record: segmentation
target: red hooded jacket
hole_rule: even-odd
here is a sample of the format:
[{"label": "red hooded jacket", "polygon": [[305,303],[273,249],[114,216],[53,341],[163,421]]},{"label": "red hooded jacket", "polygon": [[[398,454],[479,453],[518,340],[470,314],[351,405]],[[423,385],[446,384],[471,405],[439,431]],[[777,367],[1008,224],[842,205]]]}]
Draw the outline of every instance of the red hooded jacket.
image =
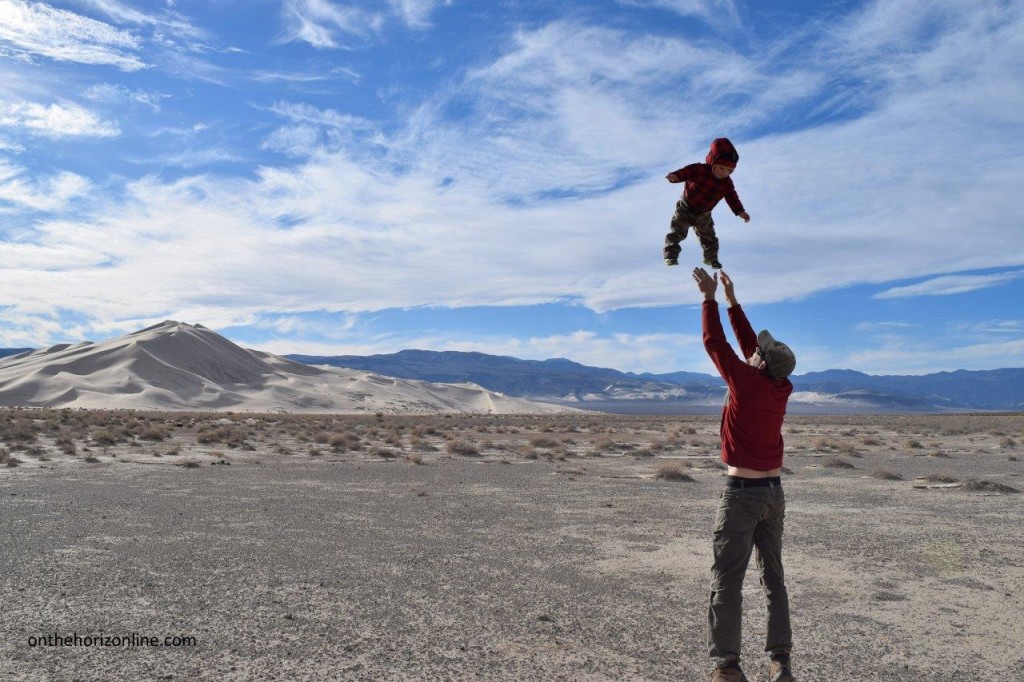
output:
[{"label": "red hooded jacket", "polygon": [[700,214],[710,212],[723,197],[735,215],[743,214],[744,209],[730,177],[719,179],[715,178],[712,172],[712,165],[719,164],[735,168],[740,158],[735,148],[727,138],[717,138],[712,143],[705,163],[691,164],[672,173],[679,179],[675,182],[684,182],[683,198],[694,212]]}]

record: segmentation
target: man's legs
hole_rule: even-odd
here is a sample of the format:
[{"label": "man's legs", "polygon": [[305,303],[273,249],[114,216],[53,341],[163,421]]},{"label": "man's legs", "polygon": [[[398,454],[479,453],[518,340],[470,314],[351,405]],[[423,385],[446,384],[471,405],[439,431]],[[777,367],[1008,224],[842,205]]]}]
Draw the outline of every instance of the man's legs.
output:
[{"label": "man's legs", "polygon": [[708,617],[709,637],[709,654],[717,667],[724,667],[730,663],[739,660],[741,651],[742,585],[754,544],[754,531],[763,507],[762,494],[766,489],[738,489],[726,488],[722,495],[716,514],[713,545],[714,559]]},{"label": "man's legs", "polygon": [[682,199],[677,201],[675,212],[670,223],[670,232],[666,235],[663,253],[664,258],[677,260],[681,251],[680,242],[686,238],[690,226],[694,225],[694,217]]},{"label": "man's legs", "polygon": [[765,591],[768,615],[767,634],[765,651],[771,654],[788,654],[792,648],[792,638],[788,594],[785,584],[782,560],[782,544],[785,510],[785,498],[781,487],[773,487],[768,494],[768,503],[763,519],[757,524],[754,534],[754,543],[757,549],[756,561],[760,576],[760,581]]}]

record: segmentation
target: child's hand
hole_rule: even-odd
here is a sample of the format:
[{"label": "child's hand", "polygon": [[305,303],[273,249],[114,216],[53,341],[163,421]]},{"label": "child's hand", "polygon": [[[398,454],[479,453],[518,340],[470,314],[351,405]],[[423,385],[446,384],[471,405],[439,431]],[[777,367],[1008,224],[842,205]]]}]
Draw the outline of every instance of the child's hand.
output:
[{"label": "child's hand", "polygon": [[751,218],[749,214],[745,211],[737,215],[741,218],[743,219],[745,223],[749,223]]},{"label": "child's hand", "polygon": [[671,183],[677,183],[681,181],[679,177],[674,173],[669,173],[666,177],[667,180]]}]

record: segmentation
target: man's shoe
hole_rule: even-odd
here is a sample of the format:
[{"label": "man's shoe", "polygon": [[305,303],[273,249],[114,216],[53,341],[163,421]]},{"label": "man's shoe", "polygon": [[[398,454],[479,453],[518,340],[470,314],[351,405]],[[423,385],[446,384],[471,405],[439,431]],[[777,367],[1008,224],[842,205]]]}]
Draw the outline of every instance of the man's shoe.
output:
[{"label": "man's shoe", "polygon": [[711,677],[711,682],[748,682],[737,661],[725,668],[716,668]]},{"label": "man's shoe", "polygon": [[775,657],[771,661],[769,675],[769,682],[794,682],[795,678],[792,672],[789,654]]},{"label": "man's shoe", "polygon": [[722,265],[717,258],[709,259],[705,258],[703,262],[710,267],[714,269],[721,269]]},{"label": "man's shoe", "polygon": [[667,258],[667,256],[664,260],[666,266],[677,266],[679,261],[675,258]]}]

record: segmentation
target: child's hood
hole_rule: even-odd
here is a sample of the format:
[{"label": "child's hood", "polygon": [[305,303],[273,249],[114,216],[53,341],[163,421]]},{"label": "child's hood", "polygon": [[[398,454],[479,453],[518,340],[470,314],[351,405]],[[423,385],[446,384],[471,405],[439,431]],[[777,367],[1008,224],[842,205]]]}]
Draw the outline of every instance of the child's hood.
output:
[{"label": "child's hood", "polygon": [[709,165],[721,164],[735,169],[739,159],[738,153],[729,139],[724,138],[717,138],[711,143],[710,150],[706,158],[706,163]]}]

